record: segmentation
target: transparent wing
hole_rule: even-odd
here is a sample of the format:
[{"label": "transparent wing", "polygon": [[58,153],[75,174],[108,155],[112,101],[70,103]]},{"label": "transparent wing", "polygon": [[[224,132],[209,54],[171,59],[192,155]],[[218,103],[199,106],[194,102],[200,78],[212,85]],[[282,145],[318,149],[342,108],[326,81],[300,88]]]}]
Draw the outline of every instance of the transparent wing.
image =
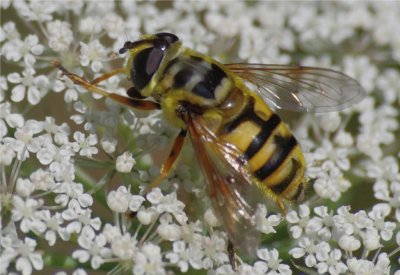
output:
[{"label": "transparent wing", "polygon": [[258,203],[262,201],[260,191],[253,181],[251,176],[246,168],[246,163],[239,158],[241,154],[235,147],[228,143],[223,143],[210,131],[201,117],[192,117],[188,119],[189,132],[192,143],[206,182],[210,198],[217,216],[222,223],[231,241],[249,256],[254,256],[259,244],[259,234],[256,230],[252,220],[254,214]]},{"label": "transparent wing", "polygon": [[328,69],[311,67],[277,65],[255,64],[244,64],[225,64],[229,69],[245,80],[249,81],[257,86],[258,94],[265,100],[277,108],[301,112],[323,112],[338,111],[346,108],[362,100],[366,94],[364,90],[356,80],[340,72]]}]

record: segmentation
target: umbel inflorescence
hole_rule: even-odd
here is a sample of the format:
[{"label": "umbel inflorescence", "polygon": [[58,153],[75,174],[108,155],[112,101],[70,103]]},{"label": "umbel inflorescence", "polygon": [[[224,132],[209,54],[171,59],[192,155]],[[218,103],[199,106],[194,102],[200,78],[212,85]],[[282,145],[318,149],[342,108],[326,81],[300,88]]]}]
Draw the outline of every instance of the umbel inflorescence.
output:
[{"label": "umbel inflorescence", "polygon": [[[316,66],[339,70],[357,79],[369,95],[363,102],[341,113],[294,115],[282,113],[305,153],[309,186],[304,203],[289,210],[286,217],[271,206],[260,206],[255,213],[254,223],[263,240],[253,259],[239,252],[237,274],[291,274],[312,272],[334,274],[393,274],[399,267],[400,184],[398,131],[400,94],[400,39],[396,32],[399,21],[400,5],[396,3],[351,3],[199,2],[138,3],[130,2],[44,2],[2,1],[0,101],[0,205],[1,209],[0,274],[16,271],[25,274],[39,270],[86,274],[96,269],[112,273],[157,274],[213,270],[216,274],[232,274],[227,247],[227,235],[206,201],[206,191],[190,146],[185,146],[175,170],[163,184],[146,195],[142,192],[158,175],[160,166],[177,131],[157,113],[138,112],[90,94],[64,76],[51,65],[56,59],[70,71],[91,80],[124,64],[126,55],[116,54],[126,40],[135,41],[142,35],[168,31],[177,34],[185,46],[216,58],[224,63],[243,62]],[[125,96],[130,83],[122,76],[109,78],[97,86]]]}]

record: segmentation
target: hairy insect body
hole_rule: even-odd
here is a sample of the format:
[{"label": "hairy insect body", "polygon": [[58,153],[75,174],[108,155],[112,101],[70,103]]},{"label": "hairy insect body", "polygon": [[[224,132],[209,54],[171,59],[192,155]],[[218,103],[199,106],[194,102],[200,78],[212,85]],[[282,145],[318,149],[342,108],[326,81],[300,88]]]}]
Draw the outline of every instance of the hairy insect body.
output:
[{"label": "hairy insect body", "polygon": [[304,157],[295,138],[289,131],[278,115],[271,111],[261,98],[246,87],[242,80],[225,69],[223,65],[208,57],[184,48],[179,56],[171,59],[161,74],[158,82],[155,87],[153,96],[159,98],[165,117],[177,127],[184,128],[188,126],[180,114],[180,109],[184,108],[203,117],[208,129],[221,141],[235,146],[241,153],[239,161],[245,162],[248,170],[252,175],[253,179],[268,198],[277,201],[279,206],[283,207],[283,199],[297,201],[303,198]]}]

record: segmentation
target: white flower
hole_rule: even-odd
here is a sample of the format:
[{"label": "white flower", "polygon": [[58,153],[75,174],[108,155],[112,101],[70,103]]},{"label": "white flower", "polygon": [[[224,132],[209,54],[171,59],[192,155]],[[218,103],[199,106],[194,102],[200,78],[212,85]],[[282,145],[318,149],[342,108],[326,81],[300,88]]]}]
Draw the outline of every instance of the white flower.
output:
[{"label": "white flower", "polygon": [[256,229],[261,232],[265,234],[274,233],[276,232],[274,228],[275,227],[279,225],[283,218],[279,215],[271,215],[267,216],[267,208],[263,205],[260,204],[257,210],[255,215],[256,221]]},{"label": "white flower", "polygon": [[19,242],[14,246],[13,251],[5,251],[5,253],[10,253],[14,254],[17,259],[15,265],[17,270],[21,272],[23,275],[27,275],[32,273],[32,269],[38,270],[42,270],[44,265],[43,260],[39,252],[35,252],[35,248],[37,244],[36,240],[26,237],[25,237],[23,242]]},{"label": "white flower", "polygon": [[196,222],[192,222],[183,224],[181,226],[181,239],[187,243],[200,247],[201,239],[201,233],[203,229],[201,222],[197,220]]},{"label": "white flower", "polygon": [[78,184],[73,182],[64,182],[66,183],[59,184],[55,190],[54,191],[57,195],[55,199],[55,202],[63,206],[66,206],[70,201],[74,201],[73,205],[72,203],[69,207],[73,206],[75,202],[76,203],[81,207],[87,207],[93,204],[93,198],[88,194],[84,193],[84,190],[82,184]]},{"label": "white flower", "polygon": [[0,165],[9,166],[12,162],[16,154],[15,153],[12,146],[12,143],[7,143],[5,144],[0,144]]},{"label": "white flower", "polygon": [[57,52],[62,52],[68,50],[69,45],[73,42],[73,34],[71,30],[71,27],[69,23],[58,20],[54,20],[56,21],[52,21],[47,24],[47,30],[49,35],[48,39],[49,43],[49,47],[53,50]]},{"label": "white flower", "polygon": [[307,228],[308,222],[310,218],[310,210],[308,206],[303,204],[301,204],[299,210],[299,216],[296,211],[291,211],[286,215],[286,219],[289,223],[294,224],[290,229],[293,238],[298,239],[302,235],[303,231]]},{"label": "white flower", "polygon": [[38,104],[41,99],[45,94],[49,86],[49,81],[46,75],[41,75],[34,78],[35,70],[27,67],[23,72],[23,77],[18,73],[13,73],[9,74],[7,78],[10,83],[18,84],[12,89],[11,94],[11,99],[15,102],[21,102],[24,98],[27,92],[27,98],[29,103],[33,105]]},{"label": "white flower", "polygon": [[129,209],[134,212],[137,212],[142,204],[145,200],[145,198],[139,195],[132,195],[131,198],[131,200],[129,204]]},{"label": "white flower", "polygon": [[170,241],[176,241],[180,239],[181,235],[181,233],[180,226],[171,222],[172,218],[169,214],[165,214],[160,217],[160,224],[157,228],[156,230],[162,239]]},{"label": "white flower", "polygon": [[353,145],[354,144],[354,140],[351,134],[347,132],[343,131],[338,131],[340,132],[336,133],[334,140],[336,144],[337,144],[341,147],[349,147]]},{"label": "white flower", "polygon": [[[58,186],[62,186],[61,193],[68,189],[69,188],[65,189],[65,182],[68,183],[73,182],[73,181],[75,177],[75,168],[72,162],[70,161],[63,161],[59,162],[52,162],[49,167],[49,171],[50,171],[55,180],[62,182],[61,184],[57,184]],[[56,194],[59,190],[60,189],[56,188],[55,190]],[[67,199],[66,202],[68,201]]]},{"label": "white flower", "polygon": [[91,35],[100,33],[100,32],[102,29],[102,24],[99,24],[98,22],[99,18],[93,17],[88,16],[83,18],[79,21],[79,32],[83,34],[86,34]]},{"label": "white flower", "polygon": [[66,228],[68,233],[72,234],[73,233],[79,233],[84,230],[87,232],[94,232],[100,229],[101,225],[101,221],[99,217],[91,218],[92,210],[88,209],[81,209],[74,201],[70,201],[68,210],[63,211],[62,216],[66,221],[70,221]]},{"label": "white flower", "polygon": [[333,218],[335,225],[335,229],[339,232],[344,234],[351,235],[354,233],[361,233],[362,229],[372,228],[372,221],[368,217],[365,211],[360,211],[354,214],[349,212],[350,208],[345,206],[341,206],[337,211],[338,215],[335,215]]},{"label": "white flower", "polygon": [[[258,265],[254,267],[244,263],[245,264],[241,264],[238,268],[238,273],[244,275],[265,274],[266,270],[264,265],[261,265],[257,270]],[[217,274],[233,274],[233,271],[231,265],[225,265],[223,266],[222,266],[216,270]],[[223,268],[224,270],[222,271],[221,269]]]},{"label": "white flower", "polygon": [[[279,263],[282,261],[279,257],[279,252],[275,249],[270,250],[266,249],[258,249],[257,254],[258,258],[262,259],[264,261],[259,261],[254,264],[255,268],[258,265],[266,265],[270,271],[268,274],[285,274],[289,275],[293,273],[291,271],[289,266],[284,264]],[[257,267],[258,270],[261,267]]]},{"label": "white flower", "polygon": [[154,188],[146,197],[147,199],[153,206],[160,215],[165,212],[173,214],[176,219],[181,223],[184,223],[187,219],[186,215],[183,211],[184,206],[185,206],[182,202],[177,199],[177,193],[173,192],[164,196],[159,188]]},{"label": "white flower", "polygon": [[114,13],[110,13],[105,17],[101,19],[104,19],[100,21],[103,28],[107,33],[107,35],[111,38],[115,39],[122,34],[123,34],[123,30],[125,29],[125,25],[124,21],[121,17]]},{"label": "white flower", "polygon": [[317,261],[322,261],[327,259],[330,248],[329,244],[325,242],[321,242],[316,244],[317,241],[306,237],[302,237],[299,242],[299,247],[294,248],[289,251],[289,254],[296,258],[302,258],[306,255],[305,259],[305,263],[307,267],[312,267],[316,265]]},{"label": "white flower", "polygon": [[399,165],[397,161],[397,159],[392,156],[387,156],[382,159],[380,159],[376,161],[371,161],[367,162],[366,166],[367,174],[370,177],[376,179],[378,183],[383,183],[383,182],[387,184],[393,181],[398,182],[400,182],[400,176]]},{"label": "white flower", "polygon": [[386,253],[383,253],[379,254],[378,258],[375,264],[369,260],[352,258],[348,259],[347,262],[348,269],[355,274],[366,275],[383,275],[390,274],[390,261],[387,254]]},{"label": "white flower", "polygon": [[343,235],[338,241],[339,247],[346,251],[352,252],[360,248],[361,244],[361,242],[353,236]]},{"label": "white flower", "polygon": [[118,141],[116,139],[109,137],[106,136],[102,138],[100,142],[103,149],[106,153],[110,154],[114,152],[115,152]]},{"label": "white flower", "polygon": [[162,260],[161,251],[160,247],[151,243],[145,243],[135,255],[134,260],[135,263],[132,270],[133,274],[138,275],[146,274],[149,275],[161,275],[166,273],[164,269],[164,263]]},{"label": "white flower", "polygon": [[87,44],[83,42],[80,42],[81,50],[80,61],[81,59],[81,65],[86,67],[90,64],[91,64],[91,68],[93,72],[99,72],[102,68],[103,67],[102,63],[106,58],[106,50],[104,46],[98,41],[100,40],[94,40]]},{"label": "white flower", "polygon": [[55,213],[52,217],[50,211],[46,210],[44,210],[38,213],[42,220],[46,223],[47,229],[46,233],[45,234],[45,238],[50,246],[52,246],[56,243],[57,233],[61,238],[61,239],[65,241],[70,239],[70,235],[65,228],[61,226],[63,224],[64,220],[61,215],[60,213]]},{"label": "white flower", "polygon": [[73,136],[76,141],[72,145],[75,152],[79,152],[80,156],[92,157],[93,154],[97,154],[98,153],[98,149],[96,147],[92,147],[97,144],[97,136],[93,134],[91,134],[87,137],[85,139],[85,135],[82,132],[78,131],[76,132],[75,132]]},{"label": "white flower", "polygon": [[35,187],[33,183],[28,179],[24,179],[18,178],[16,184],[16,191],[18,194],[19,195],[23,197],[27,197],[31,195],[35,190]]},{"label": "white flower", "polygon": [[136,162],[134,158],[132,157],[132,153],[128,152],[124,152],[123,154],[117,157],[116,162],[116,169],[118,172],[125,173],[129,173],[132,169]]},{"label": "white flower", "polygon": [[400,75],[398,71],[394,69],[390,68],[384,70],[384,71],[377,80],[377,87],[383,92],[385,100],[388,103],[395,103],[395,99],[400,99],[400,97],[397,90],[396,90],[400,85]]},{"label": "white flower", "polygon": [[181,272],[188,272],[189,265],[195,269],[200,269],[202,264],[201,257],[202,259],[202,253],[198,247],[189,245],[189,247],[187,247],[184,241],[177,241],[173,243],[173,252],[166,253],[166,258],[173,264],[177,265]]},{"label": "white flower", "polygon": [[44,171],[43,169],[39,169],[35,171],[30,175],[30,178],[35,187],[36,191],[37,190],[47,191],[53,188],[55,188],[55,184],[54,177],[48,172],[50,171]]},{"label": "white flower", "polygon": [[321,164],[322,166],[324,162],[331,162],[341,169],[341,170],[346,171],[350,168],[350,163],[348,158],[349,150],[346,148],[334,148],[332,143],[331,143],[327,140],[324,139],[322,145],[314,152],[314,156],[315,160],[321,161],[325,161]]},{"label": "white flower", "polygon": [[46,117],[45,121],[43,121],[43,130],[48,133],[54,135],[54,142],[60,145],[64,145],[68,143],[68,137],[70,133],[70,129],[68,125],[65,123],[58,125],[55,123],[55,119],[52,117]]},{"label": "white flower", "polygon": [[40,220],[37,214],[37,210],[39,209],[41,202],[28,197],[24,200],[18,196],[13,196],[12,200],[13,204],[12,214],[11,219],[14,221],[20,221],[20,228],[22,232],[26,233],[30,231],[36,231],[42,233],[46,229],[46,225]]},{"label": "white flower", "polygon": [[0,29],[0,42],[2,42],[6,40],[10,40],[18,39],[20,38],[20,34],[16,28],[15,22],[10,21],[3,24]]},{"label": "white flower", "polygon": [[318,273],[322,274],[327,273],[334,275],[340,274],[345,272],[348,268],[345,264],[340,261],[342,256],[341,251],[338,249],[333,249],[329,254],[328,258],[324,261],[317,263]]},{"label": "white flower", "polygon": [[[341,123],[341,119],[338,112],[332,112],[326,114],[318,115],[319,123],[320,121],[320,126],[324,131],[329,132],[331,133],[336,131],[340,125]],[[326,147],[322,145],[321,148],[327,149],[328,152],[328,148],[324,148]]]},{"label": "white flower", "polygon": [[87,231],[83,230],[81,234],[79,235],[78,240],[78,244],[84,249],[74,251],[72,254],[72,257],[78,259],[82,263],[86,263],[90,258],[90,262],[93,269],[98,269],[102,263],[103,264],[105,259],[109,258],[111,255],[111,251],[109,248],[105,247],[106,243],[106,237],[102,234],[95,235],[93,231]]},{"label": "white flower", "polygon": [[148,225],[151,223],[155,221],[155,220],[158,216],[159,215],[154,208],[147,208],[141,207],[143,208],[140,208],[137,214],[137,217],[140,223],[144,225]]},{"label": "white flower", "polygon": [[35,35],[28,35],[24,41],[17,39],[12,40],[8,42],[2,47],[1,51],[5,55],[6,59],[11,60],[14,62],[18,62],[19,60],[23,58],[25,65],[29,67],[32,67],[36,61],[35,56],[43,53],[44,48],[39,42],[39,38]]},{"label": "white flower", "polygon": [[366,249],[370,251],[376,250],[382,246],[380,243],[380,238],[378,232],[375,228],[370,228],[372,229],[369,229],[365,232],[361,233],[362,239],[363,244],[365,248]]},{"label": "white flower", "polygon": [[358,149],[365,153],[373,160],[377,160],[382,157],[383,151],[379,146],[382,144],[391,144],[395,139],[394,131],[398,129],[399,123],[396,118],[398,115],[398,110],[391,105],[385,104],[387,105],[382,105],[377,108],[369,107],[361,113],[359,118],[361,125],[360,134],[357,138],[357,145]]},{"label": "white flower", "polygon": [[366,91],[370,92],[374,88],[374,84],[376,80],[378,70],[374,64],[370,60],[369,56],[365,55],[361,56],[353,57],[355,56],[349,56],[345,57],[344,62],[344,73],[351,76],[356,77],[360,82],[362,86]]},{"label": "white flower", "polygon": [[226,243],[224,239],[216,233],[212,233],[211,237],[203,237],[203,241],[202,242],[204,257],[202,260],[202,268],[207,269],[213,268],[215,264],[216,266],[220,265],[228,261],[228,257],[226,253]]},{"label": "white flower", "polygon": [[128,190],[125,186],[121,186],[115,191],[110,191],[110,192],[107,197],[107,203],[111,210],[112,210],[118,213],[126,213],[128,209],[130,202],[132,196]]},{"label": "white flower", "polygon": [[385,218],[389,215],[391,211],[390,207],[386,204],[376,204],[373,208],[368,214],[369,217],[373,220],[375,228],[380,231],[381,236],[384,241],[388,241],[392,238],[393,234],[393,232],[396,228],[396,224],[393,222],[388,222],[390,221],[385,222]]},{"label": "white flower", "polygon": [[349,189],[351,185],[349,181],[345,179],[341,176],[337,177],[330,175],[325,174],[325,175],[318,178],[317,179],[314,184],[314,188],[317,194],[321,197],[325,199],[329,199],[333,201],[338,201],[341,196],[341,194]]},{"label": "white flower", "polygon": [[14,6],[17,12],[28,21],[34,21],[43,22],[52,20],[53,17],[52,14],[56,9],[57,7],[54,3],[38,2],[30,2],[28,3],[20,1],[15,1]]},{"label": "white flower", "polygon": [[328,208],[325,206],[320,206],[315,208],[314,207],[314,212],[317,216],[312,217],[311,221],[315,221],[319,224],[320,222],[322,227],[318,231],[318,236],[322,239],[328,242],[331,238],[331,234],[332,235],[331,229],[335,224],[333,218],[333,213],[332,211],[328,213]]},{"label": "white flower", "polygon": [[54,81],[54,85],[52,89],[54,92],[58,93],[62,91],[63,91],[64,96],[64,100],[66,103],[70,103],[78,100],[78,93],[76,85],[68,77],[64,76],[59,78],[63,78],[63,81],[62,81],[58,79]]},{"label": "white flower", "polygon": [[115,236],[111,239],[106,238],[108,239],[111,244],[111,249],[112,253],[118,257],[118,258],[126,260],[133,260],[134,256],[138,249],[137,244],[137,240],[129,234],[125,233],[124,235]]}]

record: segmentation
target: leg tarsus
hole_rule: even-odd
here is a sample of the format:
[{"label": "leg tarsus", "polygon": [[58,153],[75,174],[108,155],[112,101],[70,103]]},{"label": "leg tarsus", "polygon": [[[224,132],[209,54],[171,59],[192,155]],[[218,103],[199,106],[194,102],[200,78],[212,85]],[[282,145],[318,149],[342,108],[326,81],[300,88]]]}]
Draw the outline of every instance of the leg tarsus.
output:
[{"label": "leg tarsus", "polygon": [[233,270],[234,271],[236,272],[238,267],[237,264],[236,253],[236,249],[234,244],[228,238],[228,244],[227,248],[228,252],[229,261]]}]

